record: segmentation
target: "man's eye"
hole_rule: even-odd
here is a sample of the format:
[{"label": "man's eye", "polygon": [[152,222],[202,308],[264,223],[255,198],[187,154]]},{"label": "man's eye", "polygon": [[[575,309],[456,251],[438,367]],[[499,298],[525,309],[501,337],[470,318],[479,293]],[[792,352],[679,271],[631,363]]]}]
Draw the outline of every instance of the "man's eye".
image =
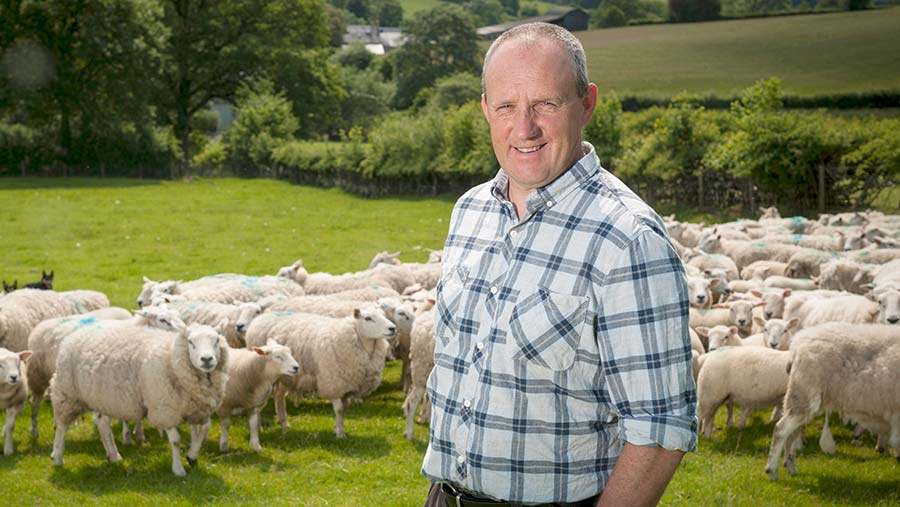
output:
[{"label": "man's eye", "polygon": [[537,113],[544,114],[550,114],[555,112],[560,108],[556,103],[548,101],[543,101],[535,104],[534,108]]}]

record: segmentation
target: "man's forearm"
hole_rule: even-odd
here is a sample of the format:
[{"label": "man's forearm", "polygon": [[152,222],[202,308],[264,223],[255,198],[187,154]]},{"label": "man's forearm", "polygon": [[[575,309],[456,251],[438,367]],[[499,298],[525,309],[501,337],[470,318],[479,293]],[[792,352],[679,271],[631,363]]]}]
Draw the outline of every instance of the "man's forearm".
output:
[{"label": "man's forearm", "polygon": [[684,455],[683,451],[672,451],[657,447],[644,447],[626,443],[610,478],[598,502],[597,507],[628,506],[656,506]]}]

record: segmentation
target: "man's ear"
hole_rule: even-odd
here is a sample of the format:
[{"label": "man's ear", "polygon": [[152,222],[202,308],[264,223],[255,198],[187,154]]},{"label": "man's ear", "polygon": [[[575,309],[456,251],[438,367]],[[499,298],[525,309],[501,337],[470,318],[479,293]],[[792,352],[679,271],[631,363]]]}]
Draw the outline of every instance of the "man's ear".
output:
[{"label": "man's ear", "polygon": [[588,124],[595,110],[598,99],[598,87],[593,83],[589,83],[582,99],[582,105],[584,109],[582,128]]}]

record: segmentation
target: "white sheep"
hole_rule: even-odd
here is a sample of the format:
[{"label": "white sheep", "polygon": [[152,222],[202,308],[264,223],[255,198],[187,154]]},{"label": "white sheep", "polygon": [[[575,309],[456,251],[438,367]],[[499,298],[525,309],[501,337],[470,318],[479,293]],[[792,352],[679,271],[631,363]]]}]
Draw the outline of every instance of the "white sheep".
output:
[{"label": "white sheep", "polygon": [[96,421],[109,461],[121,461],[110,427],[110,417],[130,421],[139,421],[145,416],[149,424],[165,431],[169,439],[172,455],[172,472],[179,476],[186,475],[181,458],[178,426],[186,422],[191,424],[191,444],[187,454],[188,463],[195,464],[210,424],[210,418],[220,404],[225,394],[228,348],[220,332],[208,326],[194,324],[176,332],[144,327],[126,326],[99,322],[80,329],[63,341],[57,359],[57,369],[51,382],[51,395],[56,431],[51,457],[57,466],[63,465],[65,436],[69,425],[85,411],[94,411],[101,415]]},{"label": "white sheep", "polygon": [[792,255],[802,248],[790,245],[760,241],[744,241],[723,239],[720,235],[714,235],[706,239],[700,246],[702,250],[708,252],[723,253],[731,258],[739,269],[759,260],[770,260],[782,262],[787,262]]},{"label": "white sheep", "polygon": [[395,357],[400,359],[402,364],[401,377],[401,390],[407,393],[411,385],[410,359],[411,341],[411,333],[415,320],[415,312],[411,305],[398,298],[383,298],[378,300],[378,304],[388,318],[397,325],[396,334],[392,351]]},{"label": "white sheep", "polygon": [[[760,301],[752,301],[740,300],[715,305],[709,310],[690,308],[690,326],[696,328],[700,326],[711,328],[720,325],[727,326],[736,325],[742,338],[753,334],[753,321],[754,309],[761,307],[765,304]],[[761,309],[755,312],[761,314]]]},{"label": "white sheep", "polygon": [[229,350],[228,367],[228,377],[224,398],[217,411],[220,421],[220,432],[219,447],[222,452],[229,451],[229,431],[232,414],[249,412],[250,448],[256,452],[260,452],[259,431],[260,413],[268,401],[275,383],[282,375],[290,377],[297,374],[300,369],[299,364],[293,357],[289,348],[270,340],[263,347],[255,347],[251,350],[236,348]]},{"label": "white sheep", "polygon": [[785,289],[810,291],[818,288],[817,282],[808,278],[791,278],[783,276],[770,276],[764,280],[763,287]]},{"label": "white sheep", "polygon": [[796,330],[799,323],[799,319],[795,318],[788,320],[777,318],[772,318],[765,320],[758,317],[754,317],[755,324],[764,329],[763,333],[760,333],[761,337],[762,345],[773,349],[785,351],[789,349],[794,330]]},{"label": "white sheep", "polygon": [[83,313],[102,308],[109,307],[109,301],[103,293],[92,291],[79,291],[57,292],[49,290],[22,289],[4,296],[0,301],[0,346],[15,351],[26,350],[28,337],[35,326],[45,319]]},{"label": "white sheep", "polygon": [[426,407],[429,403],[425,396],[427,380],[434,366],[434,325],[435,313],[432,309],[417,314],[411,331],[410,360],[411,386],[403,404],[403,413],[406,419],[405,439],[414,440],[414,419],[420,403],[423,403],[420,422],[424,422],[426,412],[430,412]]},{"label": "white sheep", "polygon": [[892,284],[886,284],[882,286],[875,286],[865,297],[878,304],[879,312],[877,319],[879,323],[894,325],[900,323],[900,285]]},{"label": "white sheep", "polygon": [[795,318],[799,319],[799,328],[804,329],[828,322],[867,323],[876,323],[880,312],[879,305],[863,296],[850,294],[842,296],[826,297],[812,297],[804,299],[791,298],[787,300],[784,313],[784,320]]},{"label": "white sheep", "polygon": [[713,302],[712,287],[720,283],[719,279],[710,280],[704,277],[688,276],[687,281],[688,290],[690,305],[695,308],[710,308]]},{"label": "white sheep", "polygon": [[896,248],[879,248],[875,249],[865,249],[854,252],[848,252],[847,257],[860,263],[877,264],[885,264],[889,262],[900,258],[900,249]]},{"label": "white sheep", "polygon": [[697,413],[701,426],[701,431],[707,439],[711,438],[714,417],[717,410],[723,403],[729,404],[729,415],[726,426],[732,421],[731,403],[742,407],[739,427],[745,427],[747,418],[753,409],[767,408],[780,405],[787,389],[788,380],[787,367],[790,360],[790,353],[759,347],[733,347],[712,352],[704,356],[704,360],[697,381],[698,406]]},{"label": "white sheep", "polygon": [[197,280],[185,282],[181,281],[154,282],[145,277],[145,283],[137,301],[138,305],[142,307],[148,305],[155,294],[161,293],[182,296],[188,300],[197,300],[217,303],[230,304],[242,302],[254,302],[271,295],[300,296],[305,294],[303,287],[287,278],[275,276],[251,276],[226,273],[204,277]]},{"label": "white sheep", "polygon": [[865,291],[862,286],[872,282],[876,272],[880,271],[877,265],[863,264],[847,259],[836,259],[821,266],[819,278],[813,278],[818,284],[821,289],[847,291],[859,294],[863,294]]},{"label": "white sheep", "polygon": [[808,234],[778,235],[772,235],[761,238],[763,241],[793,245],[816,250],[836,252],[844,250],[844,234],[841,232],[834,232],[829,235],[820,234],[816,235]]},{"label": "white sheep", "polygon": [[368,267],[368,269],[372,269],[381,264],[385,264],[394,265],[401,264],[401,262],[398,258],[401,252],[390,253],[386,251],[383,251],[376,254],[373,258]]},{"label": "white sheep", "polygon": [[15,423],[19,413],[23,410],[27,395],[26,388],[26,382],[23,375],[22,363],[28,360],[32,352],[28,350],[18,352],[14,352],[4,348],[0,348],[0,409],[6,409],[6,420],[3,428],[4,440],[4,455],[8,456],[14,454],[14,445],[13,436]]},{"label": "white sheep", "polygon": [[833,322],[805,330],[796,335],[792,348],[789,380],[783,407],[783,415],[775,426],[766,471],[772,481],[779,479],[778,466],[781,455],[785,452],[785,465],[790,475],[797,474],[794,444],[802,433],[803,428],[822,412],[839,412],[846,418],[859,422],[865,427],[875,429],[880,437],[887,436],[889,445],[900,454],[900,382],[900,326],[864,325]]},{"label": "white sheep", "polygon": [[745,280],[750,280],[756,278],[758,273],[762,274],[762,278],[775,275],[785,275],[785,270],[787,266],[787,263],[774,261],[763,260],[761,261],[756,261],[743,268],[740,273],[741,278]]},{"label": "white sheep", "polygon": [[[31,432],[34,439],[39,437],[38,419],[40,405],[50,384],[51,379],[56,369],[56,363],[59,347],[65,338],[80,328],[93,324],[100,320],[118,321],[137,326],[147,326],[174,331],[184,327],[176,313],[162,308],[150,308],[136,312],[134,316],[126,310],[114,306],[79,315],[44,320],[30,333],[28,341],[32,356],[29,360],[27,382],[31,397]],[[129,443],[130,435],[126,428],[123,432],[123,443]],[[143,440],[141,432],[138,440]]]},{"label": "white sheep", "polygon": [[698,268],[701,273],[708,270],[721,269],[726,272],[726,276],[729,281],[739,279],[739,271],[734,261],[728,256],[720,254],[707,254],[700,251],[700,254],[690,259],[686,264]]},{"label": "white sheep", "polygon": [[870,283],[873,286],[885,286],[891,284],[900,285],[900,259],[897,259],[882,265],[875,270],[873,277]]},{"label": "white sheep", "polygon": [[720,325],[710,328],[701,326],[694,329],[699,336],[707,338],[708,345],[707,349],[711,352],[722,347],[739,346],[743,346],[743,341],[736,326],[726,326]]},{"label": "white sheep", "polygon": [[335,433],[337,438],[345,438],[344,410],[351,397],[365,397],[380,385],[382,372],[390,345],[387,341],[395,336],[396,327],[378,307],[367,306],[356,310],[353,316],[340,319],[305,313],[277,312],[266,313],[254,320],[246,334],[248,346],[259,346],[271,339],[290,348],[301,369],[299,374],[290,379],[280,379],[276,386],[274,398],[278,420],[284,431],[288,426],[285,399],[289,393],[316,393],[318,397],[331,400],[336,418]]},{"label": "white sheep", "polygon": [[251,302],[247,303],[228,304],[194,300],[186,300],[180,301],[176,300],[165,306],[171,310],[177,312],[181,320],[187,325],[194,323],[214,326],[223,321],[229,322],[224,332],[228,345],[234,348],[240,348],[245,346],[244,333],[254,318],[263,313],[263,307],[258,303]]},{"label": "white sheep", "polygon": [[820,275],[821,265],[839,258],[837,253],[805,248],[791,255],[787,262],[786,266],[782,275],[792,278],[805,278],[816,277]]}]

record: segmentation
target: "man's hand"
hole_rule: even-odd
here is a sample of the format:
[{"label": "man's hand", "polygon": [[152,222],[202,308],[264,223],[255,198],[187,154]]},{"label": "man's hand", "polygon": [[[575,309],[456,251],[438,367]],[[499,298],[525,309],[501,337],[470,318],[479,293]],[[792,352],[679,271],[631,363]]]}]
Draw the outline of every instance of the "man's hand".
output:
[{"label": "man's hand", "polygon": [[597,507],[654,506],[658,503],[668,484],[684,455],[684,451],[671,451],[658,447],[646,447],[625,443],[613,472],[598,502]]}]

